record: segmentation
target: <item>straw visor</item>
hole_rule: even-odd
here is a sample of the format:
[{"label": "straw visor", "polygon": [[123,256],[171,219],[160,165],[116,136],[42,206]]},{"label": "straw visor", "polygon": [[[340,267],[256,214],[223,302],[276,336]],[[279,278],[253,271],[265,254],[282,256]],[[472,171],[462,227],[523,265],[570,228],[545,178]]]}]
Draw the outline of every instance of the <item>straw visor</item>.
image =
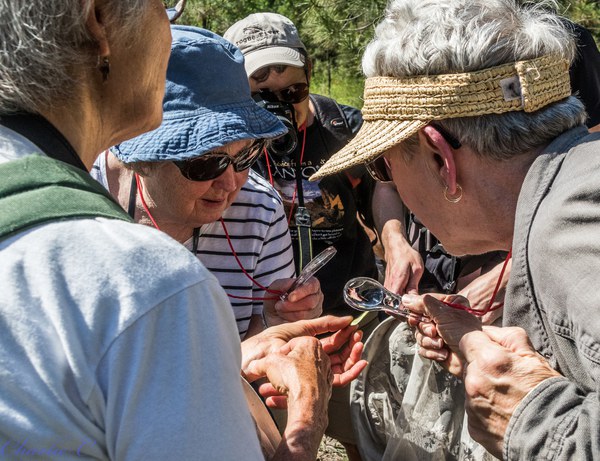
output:
[{"label": "straw visor", "polygon": [[555,55],[548,55],[531,60],[516,62],[468,73],[407,77],[403,78],[383,77],[368,78],[365,83],[363,114],[364,123],[355,137],[342,149],[331,157],[309,180],[315,180],[338,172],[356,165],[370,162],[392,147],[407,139],[433,120],[506,113],[513,111],[533,112],[551,103],[567,98],[571,93],[568,61]]}]

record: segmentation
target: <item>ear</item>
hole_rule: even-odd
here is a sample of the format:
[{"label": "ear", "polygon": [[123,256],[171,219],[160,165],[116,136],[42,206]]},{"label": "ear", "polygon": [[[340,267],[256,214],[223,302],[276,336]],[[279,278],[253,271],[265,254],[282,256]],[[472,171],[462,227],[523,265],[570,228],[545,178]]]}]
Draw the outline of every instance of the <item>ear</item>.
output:
[{"label": "ear", "polygon": [[86,20],[86,26],[91,36],[97,44],[97,50],[98,56],[110,56],[110,48],[106,28],[105,4],[103,0],[90,0],[90,7],[87,19]]},{"label": "ear", "polygon": [[433,153],[439,174],[441,183],[448,188],[448,194],[453,195],[457,193],[457,176],[456,165],[454,157],[454,152],[451,147],[441,134],[433,126],[427,125],[419,131],[419,136],[421,140]]},{"label": "ear", "polygon": [[306,75],[307,82],[310,86],[310,82],[312,75],[313,64],[311,59],[307,56],[306,59],[305,73]]}]

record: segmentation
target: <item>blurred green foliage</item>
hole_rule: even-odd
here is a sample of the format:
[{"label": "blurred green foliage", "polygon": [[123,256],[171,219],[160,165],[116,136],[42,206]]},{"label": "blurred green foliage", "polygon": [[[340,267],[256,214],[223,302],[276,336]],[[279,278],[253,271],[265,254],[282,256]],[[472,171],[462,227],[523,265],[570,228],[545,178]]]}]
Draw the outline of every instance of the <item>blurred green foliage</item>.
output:
[{"label": "blurred green foliage", "polygon": [[[376,24],[381,20],[387,1],[383,0],[246,0],[242,2],[229,0],[187,0],[186,10],[179,23],[204,27],[222,35],[231,24],[254,12],[277,12],[290,18],[298,27],[301,38],[307,47],[314,64],[312,85],[312,91],[333,97],[340,102],[362,108],[363,80],[360,65],[361,56],[366,46],[372,38]],[[596,42],[600,44],[600,4],[598,0],[557,0],[559,13],[570,18],[584,26],[595,36]]]}]

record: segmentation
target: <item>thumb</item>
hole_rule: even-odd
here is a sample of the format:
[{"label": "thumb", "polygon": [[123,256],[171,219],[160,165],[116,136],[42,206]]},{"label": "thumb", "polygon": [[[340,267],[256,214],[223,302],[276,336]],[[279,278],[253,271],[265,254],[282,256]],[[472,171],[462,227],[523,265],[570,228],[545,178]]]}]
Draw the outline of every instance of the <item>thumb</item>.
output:
[{"label": "thumb", "polygon": [[431,318],[435,320],[442,316],[447,314],[451,308],[450,308],[442,302],[447,299],[447,295],[439,294],[427,294],[422,297],[425,313]]},{"label": "thumb", "polygon": [[348,326],[354,320],[352,316],[337,317],[332,315],[326,315],[313,319],[294,322],[287,325],[302,325],[304,330],[294,336],[315,336],[332,332],[335,332]]},{"label": "thumb", "polygon": [[475,361],[482,357],[490,357],[499,349],[505,350],[505,348],[495,341],[483,331],[473,331],[464,335],[459,342],[459,348],[462,355],[468,364]]},{"label": "thumb", "polygon": [[502,327],[486,326],[482,329],[491,339],[506,348],[514,352],[517,352],[525,350],[529,352],[534,351],[534,348],[525,330],[519,327]]},{"label": "thumb", "polygon": [[424,314],[435,319],[436,316],[440,316],[449,311],[456,310],[443,303],[461,304],[467,307],[469,306],[468,300],[462,296],[458,295],[451,295],[430,293],[421,296],[413,294],[406,294],[402,296],[402,304],[413,312],[415,313]]}]

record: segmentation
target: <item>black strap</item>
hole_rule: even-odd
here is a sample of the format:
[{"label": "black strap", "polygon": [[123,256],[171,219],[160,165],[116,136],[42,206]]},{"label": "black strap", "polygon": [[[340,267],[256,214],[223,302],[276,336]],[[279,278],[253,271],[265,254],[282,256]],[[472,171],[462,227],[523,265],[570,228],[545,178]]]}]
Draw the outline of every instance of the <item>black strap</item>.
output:
[{"label": "black strap", "polygon": [[25,137],[38,147],[40,148],[41,152],[52,158],[73,166],[83,171],[88,172],[81,159],[68,141],[53,125],[40,115],[28,113],[16,113],[0,117],[0,124],[5,126]]},{"label": "black strap", "polygon": [[87,217],[101,217],[131,221],[129,217],[100,184],[89,176],[89,174],[75,167],[44,156],[30,155],[25,158],[0,164],[0,236],[0,240],[45,222]]},{"label": "black strap", "polygon": [[200,234],[200,228],[196,226],[193,230],[192,247],[191,251],[194,256],[196,256],[198,251],[199,240]]},{"label": "black strap", "polygon": [[315,115],[319,123],[315,124],[318,128],[319,134],[326,148],[329,155],[332,155],[342,148],[353,136],[353,134],[345,114],[339,104],[334,99],[316,94],[311,94],[310,97],[315,109]]},{"label": "black strap", "polygon": [[298,206],[295,214],[296,226],[298,234],[298,252],[300,260],[298,262],[298,271],[301,271],[308,263],[312,258],[312,224],[309,211],[304,206]]},{"label": "black strap", "polygon": [[129,216],[133,219],[135,218],[135,214],[137,195],[137,183],[135,173],[132,172],[132,177],[131,181],[128,208],[127,212]]},{"label": "black strap", "polygon": [[[295,214],[295,219],[298,236],[298,250],[299,260],[297,264],[298,274],[312,258],[312,222],[309,211],[305,206],[303,190],[302,166],[299,156],[296,160],[295,174],[298,205]],[[300,153],[306,148],[303,141]]]}]

